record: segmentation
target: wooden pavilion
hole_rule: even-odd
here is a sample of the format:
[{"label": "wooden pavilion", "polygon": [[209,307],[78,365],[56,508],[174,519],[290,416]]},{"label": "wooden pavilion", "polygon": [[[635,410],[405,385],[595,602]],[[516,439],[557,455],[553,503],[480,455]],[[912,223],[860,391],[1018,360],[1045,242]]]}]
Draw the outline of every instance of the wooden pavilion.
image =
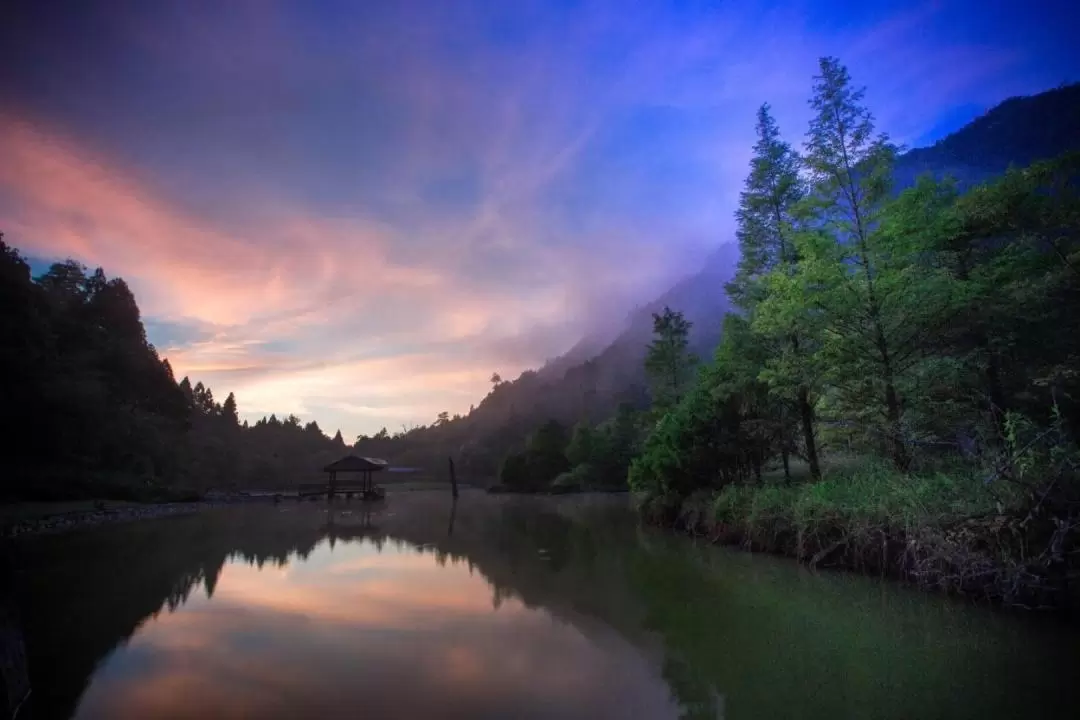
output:
[{"label": "wooden pavilion", "polygon": [[[365,499],[380,499],[384,494],[383,490],[374,484],[373,474],[387,468],[387,462],[380,459],[349,455],[324,467],[323,471],[328,473],[328,481],[325,491],[330,499],[338,492],[357,492]],[[338,473],[352,473],[360,475],[360,482],[338,482]]]}]

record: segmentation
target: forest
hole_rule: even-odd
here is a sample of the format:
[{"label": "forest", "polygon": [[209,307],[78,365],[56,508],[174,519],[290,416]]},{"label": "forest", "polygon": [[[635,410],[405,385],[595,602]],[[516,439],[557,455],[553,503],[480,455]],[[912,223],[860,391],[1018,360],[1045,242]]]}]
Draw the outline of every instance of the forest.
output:
[{"label": "forest", "polygon": [[[758,113],[755,151],[737,214],[740,263],[727,292],[740,311],[726,316],[722,341],[683,394],[658,393],[649,433],[629,472],[630,486],[641,494],[646,515],[731,542],[789,554],[807,561],[876,570],[946,589],[995,596],[1017,604],[1059,602],[1078,572],[1077,540],[1080,535],[1080,364],[1080,193],[1080,152],[1012,168],[999,177],[969,186],[925,174],[898,195],[892,188],[898,148],[876,130],[862,94],[838,60],[824,57],[813,83],[810,124],[800,153],[784,139],[766,104]],[[690,375],[684,351],[670,348],[685,340],[685,330],[658,316],[652,358],[660,355],[671,379]]]},{"label": "forest", "polygon": [[235,396],[231,393],[220,403],[201,382],[177,381],[170,366],[148,341],[135,298],[122,278],[108,278],[100,267],[92,272],[73,260],[57,263],[35,279],[26,260],[0,236],[0,332],[0,373],[3,377],[0,401],[4,414],[4,470],[0,484],[0,500],[42,500],[101,498],[151,501],[199,497],[209,488],[290,486],[343,454],[346,446],[339,432],[331,439],[312,421],[303,426],[295,416],[265,418],[252,425],[239,421]]}]

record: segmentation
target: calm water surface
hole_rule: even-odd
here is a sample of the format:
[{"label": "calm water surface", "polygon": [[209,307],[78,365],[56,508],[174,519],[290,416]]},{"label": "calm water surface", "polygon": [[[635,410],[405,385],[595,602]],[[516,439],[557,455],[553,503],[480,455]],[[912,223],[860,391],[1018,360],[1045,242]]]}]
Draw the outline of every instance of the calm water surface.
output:
[{"label": "calm water surface", "polygon": [[16,549],[17,579],[37,718],[678,718],[988,718],[1049,717],[1080,702],[1080,634],[1070,626],[998,614],[845,574],[811,574],[788,561],[707,547],[640,529],[619,498],[506,498],[466,493],[454,508],[442,493],[400,493],[370,512],[357,503],[244,506],[23,541]]}]

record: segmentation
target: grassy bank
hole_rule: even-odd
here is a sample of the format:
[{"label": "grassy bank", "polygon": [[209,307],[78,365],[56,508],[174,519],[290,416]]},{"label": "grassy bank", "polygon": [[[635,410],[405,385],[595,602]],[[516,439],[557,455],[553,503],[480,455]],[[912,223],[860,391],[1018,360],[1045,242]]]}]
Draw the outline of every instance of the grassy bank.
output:
[{"label": "grassy bank", "polygon": [[988,484],[984,474],[960,470],[900,474],[884,463],[871,462],[835,464],[819,482],[794,481],[789,485],[773,477],[754,485],[734,484],[717,491],[701,491],[684,499],[646,497],[641,504],[647,518],[721,543],[790,556],[813,567],[836,567],[895,578],[926,588],[1030,608],[1080,608],[1080,528],[1023,486],[997,482]]}]

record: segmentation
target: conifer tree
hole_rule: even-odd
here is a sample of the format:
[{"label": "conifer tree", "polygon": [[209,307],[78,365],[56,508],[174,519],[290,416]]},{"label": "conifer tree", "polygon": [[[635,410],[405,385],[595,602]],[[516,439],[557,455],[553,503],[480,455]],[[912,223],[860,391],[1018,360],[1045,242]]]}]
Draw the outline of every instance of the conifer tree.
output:
[{"label": "conifer tree", "polygon": [[[773,271],[789,277],[796,272],[799,257],[794,237],[796,223],[794,215],[806,192],[799,176],[800,159],[790,145],[781,139],[779,129],[766,103],[758,110],[754,155],[736,215],[740,260],[735,279],[728,286],[729,295],[751,318],[765,291],[764,278]],[[807,460],[811,474],[816,479],[821,477],[814,426],[814,412],[811,400],[811,379],[805,359],[808,342],[806,320],[792,314],[786,326],[774,326],[769,333],[761,333],[762,325],[756,330],[775,346],[775,353],[783,362],[773,363],[775,371],[768,374],[773,392],[785,402],[789,399],[795,406],[801,427]]]},{"label": "conifer tree", "polygon": [[848,70],[834,57],[820,59],[820,74],[816,76],[810,104],[815,113],[806,138],[804,161],[814,186],[807,202],[812,211],[813,224],[832,241],[828,246],[817,245],[818,249],[836,250],[818,258],[826,262],[819,269],[832,276],[828,282],[815,282],[817,307],[826,315],[827,330],[832,342],[824,346],[836,378],[844,374],[847,386],[877,396],[884,409],[885,434],[895,466],[906,470],[910,457],[901,426],[902,403],[898,390],[895,349],[886,327],[883,295],[892,278],[883,278],[890,256],[875,234],[889,191],[889,185],[896,149],[884,134],[876,134],[871,113],[863,104],[864,89],[853,87]]}]

